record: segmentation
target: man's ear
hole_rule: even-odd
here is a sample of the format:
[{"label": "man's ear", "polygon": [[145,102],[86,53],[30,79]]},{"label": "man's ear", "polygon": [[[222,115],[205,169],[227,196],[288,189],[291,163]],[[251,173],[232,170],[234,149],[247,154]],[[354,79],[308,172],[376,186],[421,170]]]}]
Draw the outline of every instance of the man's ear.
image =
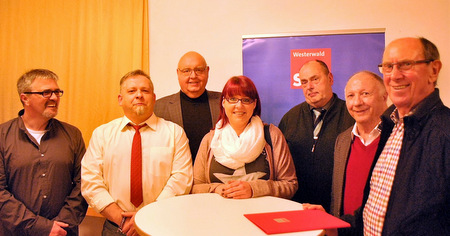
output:
[{"label": "man's ear", "polygon": [[431,72],[429,82],[432,83],[436,83],[439,73],[442,67],[442,62],[440,60],[436,60],[429,63],[431,63]]},{"label": "man's ear", "polygon": [[20,98],[22,102],[24,105],[27,104],[28,104],[29,98],[30,97],[25,94],[23,92],[21,95],[20,93]]},{"label": "man's ear", "polygon": [[121,107],[122,103],[122,97],[120,93],[118,96],[118,103]]}]

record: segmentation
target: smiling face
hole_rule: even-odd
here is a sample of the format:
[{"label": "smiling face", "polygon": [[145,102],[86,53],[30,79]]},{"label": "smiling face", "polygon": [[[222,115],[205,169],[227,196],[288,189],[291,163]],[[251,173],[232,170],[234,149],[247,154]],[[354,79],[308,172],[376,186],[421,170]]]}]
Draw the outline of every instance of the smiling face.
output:
[{"label": "smiling face", "polygon": [[373,129],[379,122],[379,118],[386,109],[387,94],[382,81],[378,80],[368,73],[360,72],[351,77],[347,83],[345,89],[346,105],[349,112],[359,126],[367,127],[369,129]]},{"label": "smiling face", "polygon": [[300,70],[299,75],[302,87],[306,102],[310,105],[315,108],[321,108],[329,102],[333,95],[332,89],[333,79],[333,75],[330,73],[326,73],[324,67],[316,61],[311,61],[304,64]]},{"label": "smiling face", "polygon": [[149,79],[144,76],[140,75],[136,75],[128,78],[122,83],[120,93],[118,97],[119,105],[124,109],[124,114],[132,121],[136,124],[140,124],[149,118],[153,113],[153,109],[155,101],[155,95]]},{"label": "smiling face", "polygon": [[[393,103],[398,109],[400,117],[402,117],[412,110],[419,103],[426,97],[433,92],[441,64],[442,63],[438,60],[432,62],[415,64],[410,70],[404,71],[400,71],[396,65],[395,65],[390,73],[384,73],[384,83],[390,98]],[[393,41],[387,46],[383,55],[383,63],[395,63],[403,61],[411,60],[415,61],[428,59],[429,58],[424,58],[423,47],[419,39],[413,38],[404,38]]]},{"label": "smiling face", "polygon": [[243,104],[241,100],[236,103],[230,103],[227,99],[223,99],[222,104],[226,115],[230,124],[233,128],[238,134],[243,131],[253,115],[254,110],[256,106],[256,101],[246,96],[236,95],[232,98],[242,99],[246,98],[252,100],[253,102],[249,104]]},{"label": "smiling face", "polygon": [[[60,97],[57,97],[53,92],[50,98],[45,98],[39,94],[22,94],[21,98],[24,105],[25,113],[33,117],[37,116],[41,116],[48,119],[54,118],[57,114],[60,101]],[[60,89],[57,83],[54,79],[43,78],[37,77],[32,83],[30,87],[30,92],[41,92],[45,90],[49,90],[54,91]]]},{"label": "smiling face", "polygon": [[[209,72],[209,68],[206,63],[205,59],[199,54],[195,52],[189,52],[183,55],[178,64],[177,74],[180,87],[183,93],[185,93],[188,97],[192,98],[196,98],[200,96],[204,93],[206,85],[208,81]],[[189,71],[192,73],[187,73],[182,71]]]}]

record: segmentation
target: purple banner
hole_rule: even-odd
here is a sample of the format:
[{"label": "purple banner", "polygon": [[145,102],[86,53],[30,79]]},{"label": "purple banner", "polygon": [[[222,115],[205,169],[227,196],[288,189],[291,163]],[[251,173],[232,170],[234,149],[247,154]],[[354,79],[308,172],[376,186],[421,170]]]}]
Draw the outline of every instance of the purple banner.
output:
[{"label": "purple banner", "polygon": [[304,62],[314,59],[320,59],[326,62],[334,76],[333,92],[337,94],[339,98],[344,99],[344,91],[345,85],[350,76],[356,72],[363,70],[368,70],[380,74],[377,67],[381,61],[385,43],[385,33],[360,33],[305,36],[271,37],[247,37],[243,39],[243,74],[254,81],[260,96],[262,107],[262,121],[278,125],[283,115],[294,106],[305,101],[303,93],[298,83],[297,73]]}]

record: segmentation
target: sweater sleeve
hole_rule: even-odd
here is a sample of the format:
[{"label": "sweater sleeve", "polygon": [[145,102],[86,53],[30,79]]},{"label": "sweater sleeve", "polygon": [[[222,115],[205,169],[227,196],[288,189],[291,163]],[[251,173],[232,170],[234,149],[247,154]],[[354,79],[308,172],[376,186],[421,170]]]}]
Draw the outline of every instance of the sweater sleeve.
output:
[{"label": "sweater sleeve", "polygon": [[270,134],[271,136],[273,149],[270,151],[270,145],[266,144],[266,150],[268,150],[268,158],[271,175],[269,180],[257,180],[249,182],[252,188],[253,193],[253,197],[268,196],[274,196],[289,199],[294,195],[298,188],[298,183],[293,162],[293,160],[286,141],[280,130],[275,125],[270,125]]},{"label": "sweater sleeve", "polygon": [[210,167],[210,158],[211,152],[210,145],[214,132],[212,131],[207,134],[203,138],[201,143],[195,160],[194,167],[194,180],[193,187],[191,193],[213,193],[215,190],[221,183],[211,183],[208,175]]}]

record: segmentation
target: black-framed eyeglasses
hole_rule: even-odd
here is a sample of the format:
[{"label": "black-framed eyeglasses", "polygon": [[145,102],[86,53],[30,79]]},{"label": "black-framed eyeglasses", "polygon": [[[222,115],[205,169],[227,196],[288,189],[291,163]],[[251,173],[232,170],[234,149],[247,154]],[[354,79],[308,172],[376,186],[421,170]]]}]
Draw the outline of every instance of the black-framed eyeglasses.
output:
[{"label": "black-framed eyeglasses", "polygon": [[38,92],[24,92],[24,94],[39,94],[45,98],[49,98],[54,94],[58,97],[64,96],[63,95],[63,90],[44,90],[46,91]]},{"label": "black-framed eyeglasses", "polygon": [[225,98],[225,100],[226,100],[231,104],[236,104],[240,101],[241,103],[246,105],[251,104],[255,101],[254,100],[250,98],[241,98],[241,99],[234,97],[230,97],[232,98]]},{"label": "black-framed eyeglasses", "polygon": [[394,65],[397,65],[398,70],[401,71],[407,71],[413,68],[415,64],[425,63],[427,64],[433,61],[435,61],[431,59],[427,59],[429,60],[416,60],[418,61],[410,60],[402,61],[394,63],[383,63],[378,65],[378,66],[380,73],[389,73],[393,71]]},{"label": "black-framed eyeglasses", "polygon": [[190,76],[193,71],[195,75],[200,75],[204,73],[208,67],[209,66],[204,66],[206,67],[198,67],[193,69],[189,68],[179,69],[177,70],[179,71],[185,76]]}]

